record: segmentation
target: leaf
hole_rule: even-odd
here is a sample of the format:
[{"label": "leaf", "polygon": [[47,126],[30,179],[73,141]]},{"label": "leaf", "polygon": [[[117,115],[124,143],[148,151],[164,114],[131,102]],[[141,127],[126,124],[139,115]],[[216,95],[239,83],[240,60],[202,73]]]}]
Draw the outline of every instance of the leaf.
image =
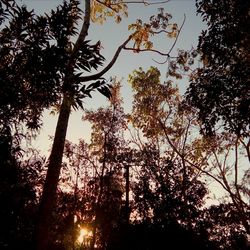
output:
[{"label": "leaf", "polygon": [[99,92],[109,99],[113,96],[112,95],[110,89],[106,86],[102,86],[104,87],[98,88],[98,90]]},{"label": "leaf", "polygon": [[121,18],[118,14],[115,18],[115,22],[118,23],[120,23],[122,19]]},{"label": "leaf", "polygon": [[87,88],[87,90],[91,90],[99,88],[101,84],[101,81],[99,80],[95,82],[90,84]]}]

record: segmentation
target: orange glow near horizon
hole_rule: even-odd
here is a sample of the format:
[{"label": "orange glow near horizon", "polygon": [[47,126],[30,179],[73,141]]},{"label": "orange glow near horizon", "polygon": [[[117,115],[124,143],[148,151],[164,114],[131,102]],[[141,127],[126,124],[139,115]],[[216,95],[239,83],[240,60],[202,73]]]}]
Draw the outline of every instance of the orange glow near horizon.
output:
[{"label": "orange glow near horizon", "polygon": [[92,232],[90,231],[86,228],[80,228],[80,233],[78,239],[77,237],[77,241],[80,243],[84,243],[82,242],[87,238],[92,236]]}]

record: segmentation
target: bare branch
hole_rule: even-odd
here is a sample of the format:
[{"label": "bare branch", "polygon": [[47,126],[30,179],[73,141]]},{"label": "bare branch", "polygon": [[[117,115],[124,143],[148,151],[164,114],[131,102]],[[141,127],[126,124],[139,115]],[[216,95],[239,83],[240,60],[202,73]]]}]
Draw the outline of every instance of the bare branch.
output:
[{"label": "bare branch", "polygon": [[247,143],[246,144],[242,138],[241,138],[239,139],[241,143],[242,143],[245,148],[247,152],[247,156],[250,163],[250,138],[249,138]]},{"label": "bare branch", "polygon": [[238,137],[235,143],[235,161],[234,165],[235,173],[235,186],[238,193],[239,193],[238,184]]},{"label": "bare branch", "polygon": [[85,82],[98,79],[102,76],[113,66],[117,59],[121,51],[132,38],[133,37],[135,33],[131,35],[130,35],[126,41],[118,47],[118,48],[113,58],[105,68],[98,73],[92,75],[86,76],[84,76],[80,77],[81,82]]},{"label": "bare branch", "polygon": [[176,44],[180,33],[183,27],[186,20],[186,16],[184,13],[184,18],[181,26],[178,32],[175,40],[173,44],[168,53],[169,55],[171,53]]},{"label": "bare branch", "polygon": [[193,163],[185,157],[186,155],[181,153],[175,146],[169,137],[166,129],[164,125],[159,118],[158,121],[162,128],[168,142],[177,155],[178,155],[183,159],[191,166],[195,168],[201,172],[204,173],[216,181],[226,190],[228,190],[228,189],[224,184],[224,183],[220,181],[217,177],[211,174],[207,171],[205,170]]},{"label": "bare branch", "polygon": [[169,57],[171,56],[167,53],[164,53],[158,50],[152,49],[137,49],[128,47],[124,47],[124,50],[129,50],[133,51],[137,53],[142,52],[154,52],[160,54],[160,55]]},{"label": "bare branch", "polygon": [[182,154],[185,155],[185,149],[188,136],[188,134],[191,124],[191,119],[188,119],[188,123],[185,129],[186,130],[184,134],[183,144],[182,149]]},{"label": "bare branch", "polygon": [[[164,64],[168,62],[169,61],[169,57],[168,57],[162,62],[160,62],[154,59],[152,59],[153,61],[159,64]],[[172,58],[172,57],[171,56],[171,58]]]},{"label": "bare branch", "polygon": [[169,31],[163,30],[159,30],[161,31],[157,31],[151,32],[154,34],[158,34],[162,33],[171,34],[171,32]]}]

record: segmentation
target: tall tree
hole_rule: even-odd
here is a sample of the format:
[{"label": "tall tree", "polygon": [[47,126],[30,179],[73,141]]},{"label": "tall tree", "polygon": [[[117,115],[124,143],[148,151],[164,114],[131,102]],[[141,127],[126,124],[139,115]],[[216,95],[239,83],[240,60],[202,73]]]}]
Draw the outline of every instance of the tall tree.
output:
[{"label": "tall tree", "polygon": [[[177,176],[175,182],[180,190],[178,191],[180,196],[179,198],[183,204],[180,209],[185,209],[185,203],[187,215],[190,212],[188,206],[192,203],[188,200],[191,197],[189,188],[197,181],[199,176],[206,168],[208,163],[206,153],[201,151],[200,147],[201,139],[198,134],[199,128],[192,110],[185,110],[181,105],[181,97],[178,92],[178,88],[170,81],[163,83],[160,82],[160,71],[152,66],[149,70],[143,71],[142,69],[136,70],[131,74],[129,79],[132,85],[134,93],[134,98],[132,111],[130,119],[134,127],[140,131],[133,141],[139,148],[139,150],[149,156],[149,165],[152,160],[152,169],[147,170],[154,176],[154,170],[157,183],[157,175],[163,173],[164,176],[158,178],[162,179],[167,178],[171,182],[171,176]],[[197,137],[192,136],[191,131],[197,135]],[[153,154],[157,159],[153,163]],[[146,152],[152,148],[152,152]],[[174,175],[171,171],[177,171]],[[146,184],[151,182],[145,181]]]},{"label": "tall tree", "polygon": [[208,27],[199,37],[198,49],[201,54],[203,62],[203,67],[197,69],[196,76],[190,81],[190,85],[187,92],[187,99],[189,103],[198,109],[198,114],[203,126],[203,133],[212,134],[222,125],[227,130],[240,136],[249,137],[250,111],[250,85],[249,81],[250,65],[249,55],[250,51],[249,43],[250,37],[248,28],[250,24],[249,13],[250,5],[249,1],[239,0],[225,0],[221,1],[209,0],[196,0],[197,9],[197,13],[201,15]]},{"label": "tall tree", "polygon": [[[115,16],[118,23],[119,22],[121,13],[127,14],[127,6],[126,2],[120,1],[109,1],[85,0],[85,7],[83,23],[81,30],[75,43],[70,43],[71,35],[75,34],[76,25],[81,13],[80,9],[78,8],[79,2],[71,0],[70,3],[64,2],[64,5],[52,14],[52,20],[54,20],[56,25],[60,24],[62,17],[66,22],[66,33],[60,34],[65,29],[56,30],[60,38],[64,43],[63,49],[67,52],[66,69],[61,79],[62,83],[62,98],[54,140],[48,166],[48,170],[46,178],[42,197],[37,236],[37,249],[42,250],[46,249],[49,231],[49,226],[51,223],[51,218],[61,166],[64,146],[70,112],[72,106],[81,106],[81,99],[90,94],[92,90],[97,89],[103,94],[108,97],[110,96],[109,88],[104,86],[105,82],[103,79],[95,82],[85,87],[87,81],[94,81],[101,78],[115,63],[122,49],[132,40],[134,40],[134,47],[130,49],[139,51],[144,47],[146,51],[152,49],[152,44],[149,40],[150,36],[162,30],[167,30],[170,34],[177,33],[176,26],[169,25],[169,15],[162,13],[151,20],[148,24],[144,24],[140,19],[137,24],[130,26],[133,32],[117,49],[112,60],[99,72],[93,75],[87,76],[81,76],[81,73],[76,74],[76,70],[80,69],[80,71],[85,69],[89,70],[93,67],[95,68],[102,63],[103,57],[99,54],[100,46],[99,42],[94,46],[87,46],[85,39],[87,37],[91,18],[101,22],[108,16]],[[139,1],[135,3],[146,3],[143,1]]]},{"label": "tall tree", "polygon": [[[79,7],[79,0],[66,1],[50,14],[42,16],[36,16],[33,11],[28,11],[25,6],[20,7],[13,1],[1,1],[1,23],[6,22],[6,26],[2,26],[1,37],[1,80],[5,85],[2,93],[1,106],[1,120],[8,122],[24,122],[31,128],[38,128],[42,111],[52,105],[59,105],[59,115],[45,182],[41,202],[37,236],[37,249],[46,249],[49,228],[60,172],[68,121],[72,107],[77,108],[82,106],[82,99],[87,96],[91,96],[91,92],[96,89],[109,98],[110,92],[105,80],[101,78],[115,63],[122,49],[132,50],[137,52],[144,51],[156,51],[149,38],[155,34],[167,33],[170,37],[176,37],[179,31],[177,25],[170,23],[171,16],[161,9],[159,14],[151,17],[149,23],[144,23],[139,18],[135,24],[130,26],[131,34],[117,49],[114,56],[104,69],[95,74],[87,76],[81,75],[85,71],[90,72],[92,68],[96,69],[102,64],[104,59],[100,54],[100,41],[91,46],[86,39],[91,21],[103,23],[107,16],[114,17],[118,24],[121,20],[121,15],[127,15],[128,2],[103,0],[85,0],[84,8],[85,8],[82,26],[79,33],[77,27],[83,13]],[[152,3],[143,1],[130,2],[147,5]],[[14,93],[15,98],[8,99]],[[165,3],[169,1],[161,1],[158,3]],[[93,83],[88,84],[89,80]],[[78,35],[77,39],[73,37]],[[131,40],[131,46],[128,45]]]},{"label": "tall tree", "polygon": [[[104,175],[100,175],[100,188],[99,195],[100,197],[96,203],[96,206],[100,215],[96,214],[96,219],[102,238],[102,243],[106,243],[108,241],[113,229],[120,226],[120,224],[124,223],[126,217],[128,224],[129,213],[127,208],[128,202],[128,197],[125,202],[122,200],[122,196],[125,190],[125,181],[123,177],[124,172],[129,173],[125,170],[129,152],[128,142],[125,138],[124,134],[127,127],[126,118],[122,105],[123,102],[120,96],[121,86],[120,82],[118,82],[113,85],[112,92],[112,96],[110,99],[110,106],[104,109],[102,107],[95,112],[87,112],[85,118],[91,122],[93,131],[92,134],[92,142],[90,146],[94,149],[93,156],[98,154],[101,162]],[[127,188],[126,191],[127,197],[129,192],[128,187],[128,179],[126,179]],[[105,191],[101,186],[104,184],[109,188]],[[107,180],[109,181],[109,185],[107,186]],[[111,203],[116,205],[109,206]],[[102,223],[97,221],[101,219]],[[102,218],[98,218],[101,214]]]},{"label": "tall tree", "polygon": [[[201,15],[204,21],[207,25],[207,29],[203,31],[199,38],[198,51],[201,56],[203,67],[197,69],[192,75],[189,86],[186,93],[186,101],[198,110],[198,116],[202,124],[202,133],[214,136],[208,140],[207,147],[210,143],[211,156],[210,161],[212,168],[210,172],[229,195],[239,215],[239,220],[244,226],[247,233],[249,233],[249,220],[248,216],[249,210],[248,185],[245,181],[249,166],[250,126],[249,114],[250,112],[250,88],[249,75],[250,71],[249,48],[250,37],[247,27],[250,23],[249,18],[249,14],[250,6],[249,2],[238,0],[223,1],[217,2],[212,0],[208,1],[196,0],[197,13]],[[246,157],[241,157],[241,152],[246,151]],[[214,173],[213,169],[219,172],[219,175]]]},{"label": "tall tree", "polygon": [[211,138],[199,135],[200,126],[195,117],[195,114],[190,107],[182,106],[182,100],[178,93],[178,89],[173,87],[170,82],[163,84],[160,83],[160,73],[157,69],[152,67],[146,72],[141,69],[134,71],[130,78],[135,95],[133,108],[131,116],[131,120],[135,127],[140,128],[144,136],[141,140],[136,140],[138,145],[146,139],[149,143],[142,147],[148,147],[148,145],[157,145],[159,153],[163,156],[167,153],[177,160],[176,167],[181,161],[183,169],[183,197],[185,200],[185,189],[188,189],[189,178],[187,174],[191,169],[200,175],[206,176],[205,178],[216,182],[220,185],[229,197],[238,213],[239,222],[244,227],[246,232],[249,232],[249,217],[248,213],[249,209],[249,183],[247,183],[248,169],[249,165],[245,150],[248,156],[247,146],[243,139],[239,139],[236,135],[224,132]]}]

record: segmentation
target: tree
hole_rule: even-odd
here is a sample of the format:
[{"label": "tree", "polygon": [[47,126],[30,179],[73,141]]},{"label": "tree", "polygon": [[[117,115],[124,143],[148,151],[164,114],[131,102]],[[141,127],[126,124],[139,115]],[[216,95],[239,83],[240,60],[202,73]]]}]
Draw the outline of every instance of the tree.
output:
[{"label": "tree", "polygon": [[229,249],[227,250],[236,249],[240,249],[244,250],[248,249],[247,235],[246,235],[241,223],[239,223],[238,213],[239,212],[235,210],[235,206],[231,203],[226,202],[218,205],[213,205],[209,207],[204,209],[200,216],[200,217],[197,221],[197,229],[200,233],[205,231],[208,236],[210,241],[214,243],[217,249]]},{"label": "tree", "polygon": [[[102,65],[104,59],[100,53],[100,41],[92,46],[86,39],[88,33],[90,21],[103,22],[107,16],[113,16],[119,24],[121,20],[121,14],[127,15],[127,3],[122,1],[112,1],[86,0],[82,27],[76,40],[72,38],[77,34],[77,26],[81,18],[82,13],[77,0],[66,1],[50,14],[42,16],[36,16],[33,11],[28,11],[26,7],[20,7],[13,1],[1,1],[1,22],[5,21],[7,26],[3,28],[1,38],[3,63],[1,81],[5,83],[5,88],[3,92],[4,100],[1,106],[2,116],[5,122],[25,122],[31,128],[38,128],[41,114],[43,109],[56,105],[59,109],[59,115],[53,144],[48,166],[48,170],[41,199],[40,212],[37,231],[37,249],[46,249],[48,235],[60,172],[69,116],[72,107],[77,108],[82,106],[82,99],[87,96],[91,96],[91,92],[96,89],[104,95],[110,98],[110,91],[106,81],[102,77],[115,63],[122,49],[128,49],[136,52],[149,51],[160,52],[154,49],[150,39],[154,34],[167,33],[169,37],[177,37],[179,31],[177,25],[170,23],[171,16],[162,9],[159,14],[151,17],[149,23],[143,23],[140,19],[129,27],[132,33],[117,49],[112,60],[102,70],[95,74],[82,76],[83,71],[90,71]],[[7,88],[13,87],[18,106],[13,100],[9,102],[8,98],[12,90]],[[151,4],[144,1],[136,1],[132,3]],[[7,120],[3,117],[6,113],[10,114]],[[169,56],[171,50],[163,55]],[[130,40],[132,45],[128,46]],[[160,1],[164,3],[169,1]]]},{"label": "tree", "polygon": [[0,239],[0,247],[3,249],[17,249],[21,248],[30,249],[34,249],[34,239],[35,223],[37,218],[39,187],[42,177],[44,177],[43,172],[44,168],[43,167],[44,159],[40,158],[36,154],[25,160],[24,152],[20,147],[20,135],[18,134],[12,135],[10,129],[7,131],[3,127],[0,131],[0,148],[1,152],[0,161],[0,196],[1,204],[0,212],[1,226],[0,230],[1,234]]},{"label": "tree", "polygon": [[[208,164],[206,150],[201,148],[203,139],[199,134],[199,125],[195,118],[193,110],[188,107],[182,105],[182,99],[178,91],[178,89],[171,80],[161,83],[160,78],[160,71],[156,68],[152,67],[146,71],[142,69],[136,70],[130,76],[129,80],[135,93],[132,111],[130,118],[130,120],[135,128],[139,130],[138,134],[143,136],[141,140],[135,135],[135,143],[143,148],[144,138],[145,138],[149,145],[156,145],[160,155],[169,155],[170,159],[175,158],[177,161],[181,160],[183,167],[183,183],[185,186],[185,171],[188,169],[192,169],[200,174],[204,171]],[[183,189],[183,194],[185,197],[185,193]]]},{"label": "tree", "polygon": [[[40,127],[40,118],[44,108],[48,108],[52,105],[58,105],[63,95],[70,96],[69,100],[65,100],[63,109],[66,113],[61,112],[61,117],[67,124],[67,115],[69,115],[71,104],[76,106],[82,103],[80,101],[84,96],[89,95],[92,90],[97,89],[103,84],[102,80],[90,86],[86,91],[82,89],[81,93],[76,95],[79,86],[76,79],[79,75],[73,71],[77,69],[90,71],[94,67],[101,65],[104,59],[100,54],[98,44],[90,45],[88,41],[82,42],[74,51],[70,51],[71,43],[70,38],[76,34],[75,26],[80,17],[80,10],[78,7],[79,2],[75,1],[65,2],[49,15],[40,16],[36,16],[33,11],[28,11],[25,6],[20,7],[13,1],[1,1],[1,23],[7,26],[1,26],[1,81],[3,85],[1,89],[1,107],[0,111],[1,127],[9,127],[24,122],[28,128],[35,129]],[[56,185],[50,189],[48,203],[50,208],[50,200],[54,200]],[[60,169],[60,163],[58,168],[52,167],[52,174],[59,175]],[[48,221],[41,219],[39,224],[40,232],[44,227],[40,225]],[[59,144],[64,142],[65,138],[59,135]],[[46,241],[46,234],[42,233],[41,242]],[[50,217],[52,211],[40,216]],[[42,200],[41,205],[41,211],[44,211],[43,206],[44,202]],[[63,150],[63,144],[62,148],[55,146],[56,150]],[[102,92],[107,94],[107,89],[103,88]],[[74,70],[70,65],[74,60]],[[66,131],[59,129],[65,136]],[[50,163],[53,165],[53,157],[51,157]],[[58,183],[58,177],[53,180]],[[84,29],[80,35],[84,36]],[[46,187],[44,191],[46,198]],[[75,54],[70,57],[71,53]]]},{"label": "tree", "polygon": [[104,246],[114,226],[120,223],[119,217],[122,217],[121,211],[122,203],[122,195],[124,191],[122,177],[123,170],[124,166],[120,156],[126,147],[126,142],[124,138],[124,131],[126,128],[126,116],[122,107],[122,101],[120,94],[121,84],[114,79],[114,83],[111,91],[112,95],[109,101],[109,106],[106,108],[100,108],[96,111],[86,111],[86,115],[82,118],[92,123],[92,132],[90,148],[91,155],[93,159],[97,159],[96,171],[97,177],[91,181],[94,181],[91,188],[96,189],[97,196],[93,208],[95,216],[93,223],[93,235],[92,250],[96,240],[97,233],[99,230],[99,237],[102,245]]},{"label": "tree", "polygon": [[[82,28],[74,45],[70,40],[72,35],[74,35],[77,22],[80,18],[81,10],[78,8],[79,2],[71,0],[69,4],[66,1],[56,12],[52,12],[52,22],[55,26],[55,34],[58,35],[58,42],[62,42],[63,54],[67,54],[67,59],[63,62],[66,66],[61,79],[62,89],[61,94],[62,98],[56,130],[48,166],[48,170],[43,191],[38,227],[37,249],[46,249],[53,205],[60,173],[64,146],[67,129],[68,121],[70,115],[71,107],[81,107],[81,102],[82,98],[89,96],[91,91],[97,89],[106,96],[110,98],[110,92],[103,79],[99,80],[113,65],[118,57],[121,51],[130,41],[134,40],[134,49],[138,52],[143,48],[150,51],[152,44],[149,40],[150,36],[162,30],[167,31],[171,34],[176,34],[177,26],[170,25],[169,20],[169,15],[165,15],[163,12],[154,19],[154,18],[146,25],[139,20],[137,24],[129,27],[134,31],[123,44],[119,46],[113,58],[108,65],[99,72],[93,75],[87,76],[81,76],[82,72],[76,74],[76,70],[90,70],[97,67],[102,63],[103,59],[99,52],[100,48],[99,43],[90,47],[85,40],[88,34],[90,19],[101,21],[108,16],[117,16],[117,21],[120,21],[119,13],[127,14],[127,6],[126,2],[121,1],[105,1],[85,0],[85,7],[84,18]],[[58,25],[62,17],[66,24],[65,29],[58,29]],[[87,81],[96,81],[86,87]],[[144,1],[139,1],[136,3],[144,3]],[[62,32],[66,29],[66,33]]]},{"label": "tree", "polygon": [[220,125],[226,130],[234,133],[239,136],[249,137],[250,90],[249,77],[250,67],[249,52],[249,45],[250,37],[248,29],[249,24],[249,11],[250,5],[248,1],[240,0],[224,0],[219,2],[211,0],[210,1],[198,0],[196,4],[197,6],[197,13],[201,15],[208,26],[207,30],[203,31],[199,38],[198,51],[200,52],[203,63],[203,67],[196,70],[196,76],[191,79],[186,95],[189,103],[198,109],[198,116],[203,125],[202,128],[203,132],[210,135],[215,133]]},{"label": "tree", "polygon": [[[129,119],[138,131],[133,138],[136,146],[138,146],[141,152],[145,152],[150,151],[148,162],[159,169],[163,168],[165,171],[155,171],[156,178],[162,172],[172,172],[170,168],[161,164],[161,160],[154,160],[153,155],[159,155],[157,159],[164,159],[168,156],[177,171],[173,176],[180,174],[181,182],[176,181],[178,187],[183,189],[178,200],[183,200],[190,204],[187,195],[192,183],[197,178],[192,178],[193,174],[202,179],[210,180],[210,178],[220,184],[222,188],[226,191],[234,207],[234,211],[237,211],[237,219],[239,227],[244,227],[245,233],[249,233],[249,183],[246,181],[248,177],[248,165],[245,150],[248,156],[247,144],[243,139],[239,139],[236,135],[224,132],[211,138],[203,136],[199,134],[200,127],[198,122],[195,117],[195,113],[192,107],[185,105],[178,93],[178,89],[172,86],[171,80],[161,85],[160,80],[160,73],[157,69],[152,67],[147,72],[140,69],[135,71],[131,74],[129,79],[135,92],[132,113]],[[154,182],[148,180],[149,176],[154,176],[153,170],[150,168],[144,170],[144,174],[140,182],[147,192],[147,196],[153,199],[154,195],[149,184]],[[150,204],[145,197],[141,199],[141,210],[147,218],[146,210],[150,211]],[[138,197],[143,197],[143,189],[138,188]],[[185,208],[184,202],[180,208]],[[157,205],[157,202],[152,202],[153,205]],[[194,198],[195,194],[189,196]],[[152,175],[147,174],[148,170]],[[152,148],[152,153],[149,149]],[[157,185],[153,187],[156,189]]]},{"label": "tree", "polygon": [[[182,221],[183,224],[191,222],[192,214],[198,206],[202,204],[203,197],[206,193],[205,188],[198,178],[205,169],[208,163],[206,153],[201,151],[200,147],[201,139],[198,134],[199,128],[192,110],[185,110],[181,104],[181,97],[178,92],[178,88],[170,81],[163,83],[160,82],[160,72],[156,68],[152,67],[148,70],[144,72],[142,69],[136,70],[130,75],[129,80],[132,85],[134,93],[134,98],[132,112],[129,118],[133,126],[138,129],[138,133],[133,136],[133,141],[140,152],[137,157],[138,165],[142,164],[143,170],[139,178],[141,185],[147,185],[142,189],[138,188],[137,192],[147,189],[151,198],[154,192],[160,203],[159,197],[156,193],[161,190],[162,197],[169,196],[169,199],[162,198],[163,201],[168,200],[169,204],[160,204],[156,210],[166,206],[171,210],[176,201],[179,205],[173,208],[176,212],[171,215],[176,219],[179,213],[185,216],[186,222]],[[141,199],[147,207],[149,204],[145,197]],[[153,205],[157,206],[157,202],[154,200],[147,210],[151,211],[150,206]],[[190,199],[195,199],[196,204],[193,204]],[[150,187],[150,183],[154,183],[154,188]],[[192,132],[196,133],[197,137],[193,137]],[[144,206],[141,211],[147,211]],[[200,194],[202,198],[197,198]],[[192,190],[198,193],[192,193]],[[181,212],[177,212],[180,208]],[[142,159],[140,163],[140,156]]]},{"label": "tree", "polygon": [[[246,180],[249,163],[249,147],[250,143],[249,134],[250,91],[249,84],[249,74],[250,70],[249,57],[249,45],[250,37],[246,25],[249,21],[249,3],[241,0],[222,1],[219,3],[215,1],[206,1],[200,0],[196,3],[197,9],[197,13],[201,15],[208,26],[207,30],[203,31],[199,38],[198,51],[203,62],[203,67],[197,69],[190,79],[190,84],[186,93],[186,102],[198,110],[198,117],[202,124],[201,130],[204,134],[212,137],[208,138],[206,145],[210,147],[211,154],[209,162],[212,167],[209,172],[228,194],[238,213],[239,219],[244,226],[247,233],[249,233],[248,213],[249,209],[249,199],[248,195],[249,185]],[[242,155],[245,155],[244,149],[246,153],[245,159]]]}]

